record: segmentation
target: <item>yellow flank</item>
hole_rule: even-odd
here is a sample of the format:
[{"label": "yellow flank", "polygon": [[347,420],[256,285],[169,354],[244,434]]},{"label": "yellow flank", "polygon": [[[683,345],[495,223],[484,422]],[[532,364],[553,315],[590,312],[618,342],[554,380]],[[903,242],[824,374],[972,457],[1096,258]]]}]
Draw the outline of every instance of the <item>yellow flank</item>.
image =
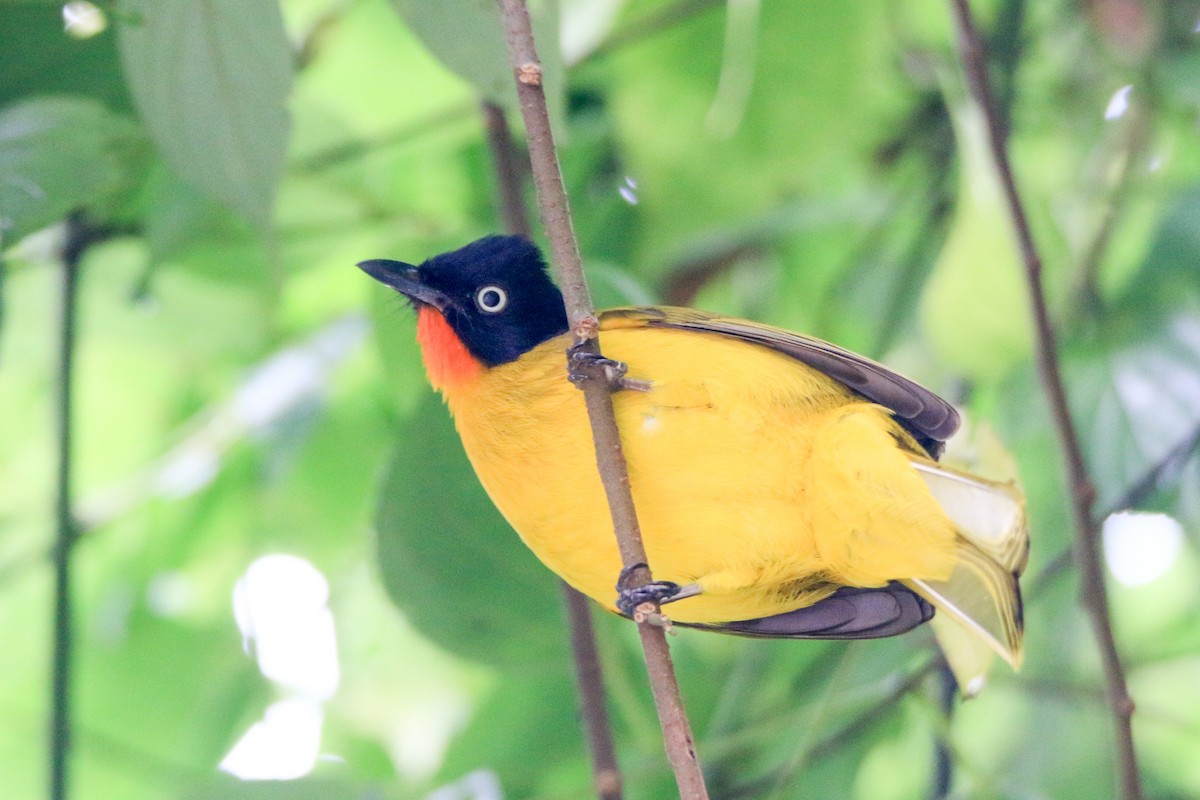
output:
[{"label": "yellow flank", "polygon": [[[619,391],[613,398],[648,556],[656,579],[700,584],[704,594],[670,604],[669,615],[680,622],[715,623],[774,615],[817,602],[841,585],[880,586],[892,579],[948,580],[956,560],[956,530],[911,462],[927,462],[917,445],[884,409],[853,394],[838,382],[788,356],[731,337],[661,328],[604,328],[601,342],[606,355],[629,364],[629,377],[652,381],[651,392]],[[564,379],[566,335],[543,343],[513,362],[481,371],[477,378],[445,390],[467,453],[490,497],[535,554],[551,569],[579,590],[612,609],[621,564],[599,478],[582,393]]]}]

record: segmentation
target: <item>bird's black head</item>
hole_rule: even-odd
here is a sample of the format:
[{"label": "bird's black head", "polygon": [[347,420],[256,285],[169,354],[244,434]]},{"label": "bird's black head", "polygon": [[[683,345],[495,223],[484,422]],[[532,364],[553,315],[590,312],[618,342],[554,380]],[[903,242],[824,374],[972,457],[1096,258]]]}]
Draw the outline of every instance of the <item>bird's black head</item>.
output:
[{"label": "bird's black head", "polygon": [[472,355],[485,364],[493,366],[512,361],[541,342],[567,331],[568,324],[561,294],[549,277],[538,247],[523,237],[494,235],[476,241],[460,249],[433,257],[418,266],[387,260],[370,260],[357,264],[368,274],[406,296],[418,307],[431,306],[437,309]]}]

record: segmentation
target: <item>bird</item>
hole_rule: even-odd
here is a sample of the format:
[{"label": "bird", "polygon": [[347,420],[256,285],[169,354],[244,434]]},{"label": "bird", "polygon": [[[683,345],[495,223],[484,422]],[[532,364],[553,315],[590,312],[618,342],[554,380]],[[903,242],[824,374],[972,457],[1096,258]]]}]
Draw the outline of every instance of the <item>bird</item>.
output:
[{"label": "bird", "polygon": [[429,383],[443,396],[472,467],[495,506],[538,559],[567,583],[609,610],[626,616],[644,598],[667,603],[672,624],[751,637],[850,640],[896,636],[930,622],[964,697],[979,693],[995,655],[1020,668],[1024,625],[1019,579],[1028,558],[1029,536],[1022,494],[1014,485],[987,480],[937,463],[946,441],[959,427],[959,413],[944,399],[872,360],[817,339],[754,322],[686,308],[650,306],[616,308],[599,312],[599,342],[613,379],[613,408],[629,473],[629,482],[654,582],[645,587],[618,586],[624,571],[598,470],[583,394],[568,378],[566,351],[576,352],[563,301],[538,247],[524,236],[492,235],[416,264],[373,258],[357,266],[407,299],[416,310],[416,334]]}]

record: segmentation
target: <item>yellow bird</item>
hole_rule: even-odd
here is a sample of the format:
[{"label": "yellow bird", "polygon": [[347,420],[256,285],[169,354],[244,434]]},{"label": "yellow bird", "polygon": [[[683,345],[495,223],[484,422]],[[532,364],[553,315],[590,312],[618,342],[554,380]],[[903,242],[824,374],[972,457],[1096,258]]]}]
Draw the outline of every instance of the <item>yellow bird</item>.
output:
[{"label": "yellow bird", "polygon": [[979,690],[993,651],[1019,668],[1023,627],[1019,583],[1029,548],[1022,500],[1016,489],[940,466],[935,461],[959,420],[954,408],[931,392],[870,360],[823,341],[743,320],[673,307],[618,308],[600,313],[600,339],[605,356],[619,363],[631,387],[615,391],[613,401],[654,584],[640,591],[613,593],[622,566],[597,468],[583,396],[567,379],[564,353],[572,344],[563,303],[536,246],[524,238],[493,235],[415,266],[385,259],[359,263],[368,274],[406,296],[418,311],[417,334],[429,380],[443,394],[474,470],[496,506],[540,560],[572,586],[611,610],[625,613],[647,596],[669,603],[674,623],[751,636],[852,639],[897,635],[930,620],[964,694]]}]

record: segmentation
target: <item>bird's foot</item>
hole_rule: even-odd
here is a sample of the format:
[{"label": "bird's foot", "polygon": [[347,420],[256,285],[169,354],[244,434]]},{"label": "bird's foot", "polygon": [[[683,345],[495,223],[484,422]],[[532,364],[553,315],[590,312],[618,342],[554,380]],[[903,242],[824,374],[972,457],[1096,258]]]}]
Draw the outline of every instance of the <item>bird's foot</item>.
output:
[{"label": "bird's foot", "polygon": [[580,343],[568,348],[568,379],[579,388],[587,381],[594,378],[602,379],[610,391],[626,390],[649,391],[651,382],[624,377],[629,367],[623,362],[607,358],[599,354],[585,350]]},{"label": "bird's foot", "polygon": [[637,619],[639,607],[646,603],[660,605],[700,594],[700,587],[694,583],[683,586],[671,581],[654,581],[635,587],[628,586],[630,578],[635,571],[649,568],[643,563],[637,563],[621,570],[616,587],[618,595],[616,605],[622,614]]}]

